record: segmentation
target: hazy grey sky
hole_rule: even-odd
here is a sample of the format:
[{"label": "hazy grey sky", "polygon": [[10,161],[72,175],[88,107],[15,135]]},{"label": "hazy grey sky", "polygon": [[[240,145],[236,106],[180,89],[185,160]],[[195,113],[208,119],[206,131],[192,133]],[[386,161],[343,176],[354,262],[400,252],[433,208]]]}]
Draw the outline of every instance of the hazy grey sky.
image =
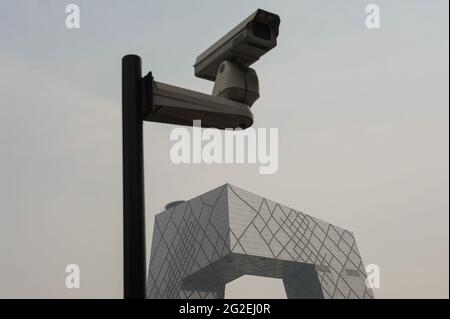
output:
[{"label": "hazy grey sky", "polygon": [[[197,55],[258,7],[277,13],[282,19],[278,47],[254,65],[260,78],[261,98],[253,107],[256,127],[279,127],[279,170],[275,175],[258,175],[258,165],[174,165],[169,158],[171,125],[145,123],[147,249],[149,253],[154,216],[168,201],[189,199],[228,182],[324,220],[354,231],[364,262],[381,266],[381,288],[374,292],[377,298],[449,298],[449,250],[448,47],[448,1],[324,1],[90,1],[10,0],[0,2],[0,296],[33,298],[122,297],[121,94],[121,57],[132,52],[142,56],[144,71],[152,70],[156,80],[205,92],[211,92],[212,83],[194,77],[192,66]],[[64,286],[65,266],[72,262],[81,266],[81,289],[69,290]],[[370,30],[365,27],[365,6],[370,3],[380,4],[382,29]],[[81,30],[70,30],[65,27],[65,5],[77,3],[81,10]],[[243,296],[243,281],[232,284],[236,296]],[[251,280],[257,286],[264,281]]]}]

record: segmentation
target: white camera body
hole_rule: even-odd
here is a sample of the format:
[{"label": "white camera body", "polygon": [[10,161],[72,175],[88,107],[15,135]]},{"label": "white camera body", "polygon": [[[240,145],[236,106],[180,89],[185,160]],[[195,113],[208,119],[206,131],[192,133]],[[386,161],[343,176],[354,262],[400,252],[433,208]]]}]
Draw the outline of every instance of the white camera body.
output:
[{"label": "white camera body", "polygon": [[277,39],[279,31],[280,19],[278,15],[259,9],[252,14],[197,57],[194,66],[196,76],[208,80],[214,81],[218,72],[219,67],[223,61],[228,61],[233,62],[243,67],[248,67],[277,45]]}]

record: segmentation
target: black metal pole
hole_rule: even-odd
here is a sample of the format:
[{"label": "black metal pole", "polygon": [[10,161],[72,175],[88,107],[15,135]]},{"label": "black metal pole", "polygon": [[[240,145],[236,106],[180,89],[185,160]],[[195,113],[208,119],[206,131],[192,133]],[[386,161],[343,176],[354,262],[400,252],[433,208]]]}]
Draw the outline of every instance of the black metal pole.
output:
[{"label": "black metal pole", "polygon": [[143,145],[143,98],[141,60],[139,56],[133,55],[128,55],[122,58],[122,127],[123,149],[123,228],[124,278],[124,299],[144,299],[146,295],[146,262],[145,237],[144,180]]}]

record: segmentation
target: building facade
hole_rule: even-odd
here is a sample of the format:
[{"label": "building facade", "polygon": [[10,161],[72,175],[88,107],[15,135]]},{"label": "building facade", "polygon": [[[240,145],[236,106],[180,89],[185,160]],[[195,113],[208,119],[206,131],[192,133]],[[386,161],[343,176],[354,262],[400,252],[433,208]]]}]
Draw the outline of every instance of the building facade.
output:
[{"label": "building facade", "polygon": [[155,220],[148,276],[147,297],[153,299],[190,299],[225,298],[225,285],[243,275],[253,275],[282,279],[287,297],[292,299],[309,298],[373,298],[373,293],[365,284],[366,277],[365,268],[359,253],[353,234],[349,231],[231,185],[227,184],[199,196],[170,208],[156,216]]}]

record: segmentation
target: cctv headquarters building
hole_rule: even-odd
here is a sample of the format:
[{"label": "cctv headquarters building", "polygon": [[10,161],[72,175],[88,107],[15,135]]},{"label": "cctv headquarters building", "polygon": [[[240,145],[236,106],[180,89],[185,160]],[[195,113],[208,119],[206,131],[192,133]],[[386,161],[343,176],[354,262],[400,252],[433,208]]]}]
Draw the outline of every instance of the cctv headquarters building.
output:
[{"label": "cctv headquarters building", "polygon": [[287,298],[296,299],[373,298],[372,290],[366,286],[366,272],[352,232],[331,224],[231,185],[227,184],[188,201],[179,203],[156,215],[155,220],[148,276],[147,297],[153,299],[224,299],[226,284],[244,275],[251,275],[282,279]]}]

